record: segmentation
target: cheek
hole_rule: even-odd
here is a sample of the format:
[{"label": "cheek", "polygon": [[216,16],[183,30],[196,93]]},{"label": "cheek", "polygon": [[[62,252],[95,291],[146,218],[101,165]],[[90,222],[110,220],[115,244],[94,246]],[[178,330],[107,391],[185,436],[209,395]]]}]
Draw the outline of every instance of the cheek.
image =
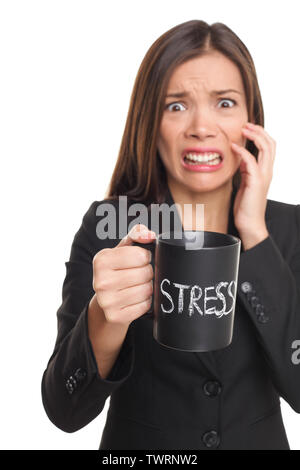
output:
[{"label": "cheek", "polygon": [[227,123],[223,125],[222,126],[222,131],[230,142],[235,142],[239,144],[240,145],[247,141],[242,133],[242,129],[244,125],[245,125],[247,121],[243,119],[244,120],[237,121],[233,123]]},{"label": "cheek", "polygon": [[166,120],[162,120],[157,141],[158,148],[162,153],[166,152],[170,153],[172,149],[176,144],[177,138],[176,140],[177,131],[174,126],[175,125],[171,125],[171,123]]},{"label": "cheek", "polygon": [[183,121],[183,119],[178,119],[180,118],[176,115],[177,116],[167,116],[163,117],[161,122],[160,125],[160,133],[162,137],[166,140],[171,140],[170,136],[174,137],[179,134],[184,126]]},{"label": "cheek", "polygon": [[167,137],[168,135],[166,123],[163,121],[162,121],[159,129],[158,140],[158,145],[161,146],[161,147],[166,145],[167,141]]}]

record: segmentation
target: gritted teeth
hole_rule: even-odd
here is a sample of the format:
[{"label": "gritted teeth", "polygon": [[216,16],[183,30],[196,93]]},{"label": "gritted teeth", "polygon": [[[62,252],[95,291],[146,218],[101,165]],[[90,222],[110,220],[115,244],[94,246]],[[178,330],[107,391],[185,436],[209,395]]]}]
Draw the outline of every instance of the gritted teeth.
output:
[{"label": "gritted teeth", "polygon": [[219,154],[215,152],[210,152],[206,153],[202,153],[204,154],[196,153],[189,153],[185,154],[184,158],[185,158],[188,160],[200,162],[207,162],[215,160],[216,158],[220,158],[222,161],[222,156]]}]

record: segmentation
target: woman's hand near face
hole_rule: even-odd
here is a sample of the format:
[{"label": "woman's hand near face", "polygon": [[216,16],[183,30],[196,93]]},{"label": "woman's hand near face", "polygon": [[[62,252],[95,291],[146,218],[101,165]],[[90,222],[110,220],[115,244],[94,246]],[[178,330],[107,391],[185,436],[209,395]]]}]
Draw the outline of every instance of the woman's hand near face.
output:
[{"label": "woman's hand near face", "polygon": [[276,143],[274,139],[270,137],[262,126],[249,123],[242,129],[243,136],[253,141],[259,151],[257,162],[253,155],[245,148],[236,144],[232,143],[232,148],[240,158],[240,163],[241,183],[238,191],[236,195],[233,211],[234,215],[235,225],[239,233],[245,249],[249,249],[253,246],[266,238],[269,234],[265,222],[265,213],[267,202],[267,195],[273,174],[273,170],[276,148]]},{"label": "woman's hand near face", "polygon": [[151,259],[151,255],[150,251],[138,246],[131,246],[133,241],[144,243],[148,243],[153,242],[156,236],[154,232],[150,231],[145,225],[137,224],[131,230],[120,242],[117,246],[111,249],[107,248],[98,252],[93,259],[93,286],[98,304],[103,311],[107,322],[115,324],[128,325],[134,320],[148,311],[151,305],[151,298],[153,291],[153,269],[150,263]]}]

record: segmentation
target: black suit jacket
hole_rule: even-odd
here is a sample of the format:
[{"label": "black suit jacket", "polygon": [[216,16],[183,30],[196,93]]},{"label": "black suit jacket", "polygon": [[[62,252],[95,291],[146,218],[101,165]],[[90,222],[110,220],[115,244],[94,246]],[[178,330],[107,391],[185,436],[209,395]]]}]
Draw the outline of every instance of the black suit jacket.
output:
[{"label": "black suit jacket", "polygon": [[[104,380],[99,374],[88,334],[87,321],[88,304],[94,293],[92,286],[92,259],[99,250],[116,246],[121,238],[100,240],[96,233],[96,225],[102,217],[96,214],[97,207],[108,200],[93,202],[84,216],[80,227],[74,238],[62,290],[62,303],[57,312],[58,330],[55,347],[42,378],[42,399],[48,417],[57,427],[67,432],[77,431],[100,414],[109,396],[110,404],[99,449],[289,449],[280,408],[280,397],[284,398],[296,412],[300,414],[300,370],[295,341],[300,340],[300,206],[268,199],[265,217],[269,236],[249,250],[241,249],[233,339],[229,346],[217,351],[202,353],[178,351],[160,345],[153,337],[153,313],[146,313],[131,324],[117,359],[108,377]],[[235,192],[232,192],[228,233],[239,236],[234,224],[233,207]],[[168,188],[166,201],[170,206],[175,202]],[[136,217],[128,217],[128,224]]]}]

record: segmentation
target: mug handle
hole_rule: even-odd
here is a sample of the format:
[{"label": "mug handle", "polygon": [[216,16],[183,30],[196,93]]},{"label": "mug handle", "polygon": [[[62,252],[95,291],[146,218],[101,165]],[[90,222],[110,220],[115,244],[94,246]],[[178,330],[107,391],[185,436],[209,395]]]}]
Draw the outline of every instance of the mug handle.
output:
[{"label": "mug handle", "polygon": [[[133,241],[132,246],[139,246],[150,251],[152,256],[151,255],[151,260],[150,264],[152,265],[153,271],[153,285],[154,287],[155,275],[155,256],[157,243],[157,239],[154,240],[154,241],[150,243],[146,243],[134,242]],[[152,300],[150,308],[146,313],[149,313],[153,315],[153,293],[152,296]]]}]

